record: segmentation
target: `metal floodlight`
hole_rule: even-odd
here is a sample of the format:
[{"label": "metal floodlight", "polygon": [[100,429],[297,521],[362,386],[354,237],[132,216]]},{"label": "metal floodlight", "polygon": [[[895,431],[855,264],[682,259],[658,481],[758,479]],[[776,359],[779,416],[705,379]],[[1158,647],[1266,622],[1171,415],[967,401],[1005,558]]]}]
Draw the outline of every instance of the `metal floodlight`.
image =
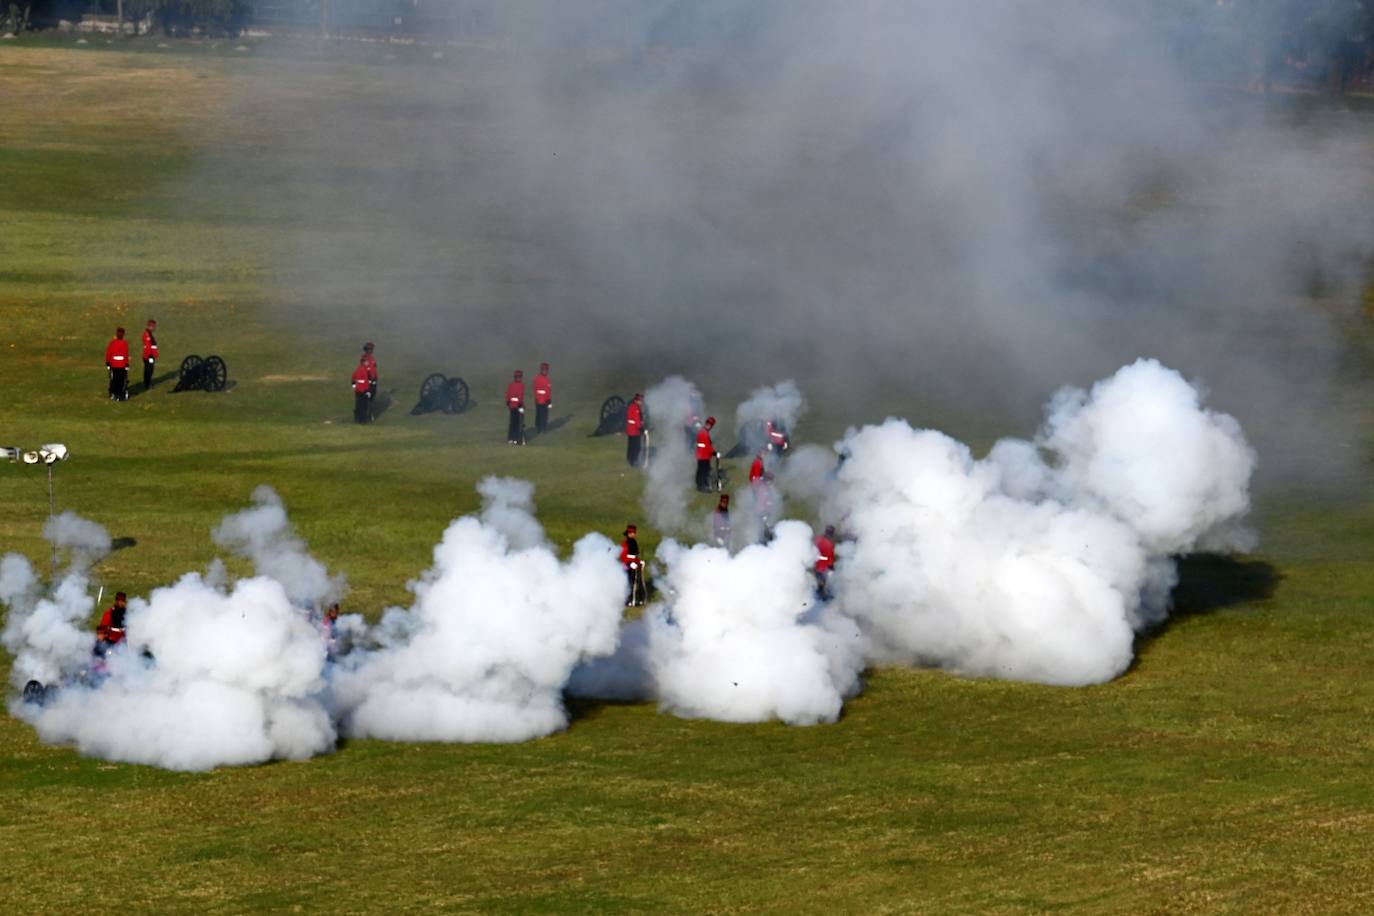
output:
[{"label": "metal floodlight", "polygon": [[37,464],[40,460],[40,454],[36,451],[27,451],[22,454],[22,461],[26,464]]},{"label": "metal floodlight", "polygon": [[68,452],[67,448],[64,444],[56,443],[52,443],[43,446],[39,451],[39,455],[45,464],[52,464],[64,460],[68,457]]}]

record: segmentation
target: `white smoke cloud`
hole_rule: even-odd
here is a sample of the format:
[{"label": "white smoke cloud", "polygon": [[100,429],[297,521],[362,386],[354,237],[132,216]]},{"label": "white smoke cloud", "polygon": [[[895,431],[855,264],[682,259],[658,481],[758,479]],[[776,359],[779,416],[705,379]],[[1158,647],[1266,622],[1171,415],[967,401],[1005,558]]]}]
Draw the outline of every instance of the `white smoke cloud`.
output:
[{"label": "white smoke cloud", "polygon": [[[3,643],[15,658],[12,679],[16,687],[32,678],[51,688],[41,705],[11,699],[10,712],[33,725],[44,742],[73,744],[82,754],[189,771],[282,758],[299,759],[332,749],[336,732],[323,702],[325,641],[300,600],[324,593],[311,585],[333,581],[292,535],[276,494],[262,487],[253,495],[259,506],[229,517],[217,532],[226,544],[243,547],[261,568],[284,575],[286,583],[265,574],[231,583],[218,561],[205,577],[192,573],[144,598],[133,597],[128,604],[125,641],[96,658],[89,620],[94,606],[85,569],[111,541],[102,528],[77,516],[61,515],[44,531],[55,544],[68,548],[78,564],[61,575],[49,596],[42,595],[43,584],[24,558],[11,554],[0,560],[0,600],[8,609]],[[275,561],[269,555],[274,546],[283,552]]]},{"label": "white smoke cloud", "polygon": [[612,543],[600,534],[588,534],[576,543],[570,560],[560,561],[532,514],[532,488],[525,482],[488,478],[478,487],[485,503],[480,518],[468,516],[452,522],[434,552],[434,564],[413,587],[417,600],[410,609],[388,608],[374,634],[381,647],[352,655],[334,674],[334,699],[348,735],[398,740],[475,741],[520,741],[557,731],[568,724],[561,694],[574,665],[586,658],[614,651],[627,584]]},{"label": "white smoke cloud", "polygon": [[343,576],[331,577],[324,566],[309,554],[303,541],[295,535],[280,497],[271,487],[264,485],[256,488],[252,495],[254,506],[226,517],[211,533],[215,543],[251,560],[258,574],[273,579],[282,584],[290,600],[297,606],[311,608],[337,600],[344,592]]},{"label": "white smoke cloud", "polygon": [[641,502],[651,525],[663,532],[682,532],[689,524],[688,506],[692,496],[695,464],[693,445],[688,433],[694,421],[704,421],[702,396],[696,386],[681,376],[671,376],[646,391],[645,401],[652,430],[653,455],[645,475],[646,480]]},{"label": "white smoke cloud", "polygon": [[857,692],[863,659],[859,629],[830,607],[816,604],[812,571],[815,554],[812,532],[804,523],[789,521],[779,524],[774,538],[768,545],[751,545],[733,556],[725,549],[705,545],[685,546],[669,539],[658,551],[665,568],[659,583],[667,595],[663,603],[652,606],[641,620],[628,622],[620,650],[612,658],[595,661],[579,670],[570,688],[576,693],[615,699],[656,699],[663,709],[685,716],[746,723],[776,718],[798,726],[837,720],[845,698]]},{"label": "white smoke cloud", "polygon": [[333,749],[336,731],[323,702],[325,645],[318,630],[289,598],[283,584],[264,576],[241,580],[228,591],[213,587],[193,572],[171,586],[154,590],[147,600],[135,598],[129,602],[126,642],[107,653],[105,670],[92,687],[65,686],[40,706],[11,707],[33,725],[44,742],[74,744],[81,753],[107,759],[150,764],[176,770],[198,770],[277,759],[301,759]]},{"label": "white smoke cloud", "polygon": [[62,577],[50,595],[42,594],[42,582],[26,558],[17,554],[6,554],[0,561],[0,601],[7,609],[3,634],[0,639],[14,660],[10,675],[11,684],[19,688],[30,680],[50,683],[71,676],[83,669],[89,658],[93,637],[85,625],[96,603],[89,593],[89,580],[84,572],[72,571]]},{"label": "white smoke cloud", "polygon": [[1176,574],[1168,555],[1193,549],[1221,530],[1233,535],[1248,506],[1248,484],[1256,461],[1233,418],[1200,409],[1198,393],[1173,371],[1143,359],[1085,393],[1069,389],[1057,395],[1037,444],[1004,440],[985,461],[975,461],[967,448],[939,432],[914,430],[899,419],[850,432],[840,446],[848,458],[839,468],[822,512],[840,520],[851,541],[840,546],[835,588],[839,607],[863,626],[877,660],[935,665],[960,673],[1073,685],[1105,681],[1123,672],[1131,660],[1135,630],[1161,616]]}]

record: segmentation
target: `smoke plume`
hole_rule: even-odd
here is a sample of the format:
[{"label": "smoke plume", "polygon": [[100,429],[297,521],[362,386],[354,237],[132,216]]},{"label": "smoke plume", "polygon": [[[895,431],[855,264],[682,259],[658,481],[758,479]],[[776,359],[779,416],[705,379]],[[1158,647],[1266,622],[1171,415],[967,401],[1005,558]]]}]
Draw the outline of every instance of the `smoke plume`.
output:
[{"label": "smoke plume", "polygon": [[836,721],[845,698],[857,691],[863,659],[858,628],[831,608],[816,605],[811,569],[815,554],[811,530],[801,522],[779,523],[772,543],[746,547],[733,556],[723,548],[666,541],[658,553],[664,572],[659,584],[667,596],[640,620],[627,623],[621,650],[612,658],[594,662],[579,671],[572,685],[573,692],[619,699],[655,699],[665,711],[740,723],[775,719],[802,725]]},{"label": "smoke plume", "polygon": [[323,565],[309,554],[305,544],[295,535],[280,497],[271,487],[264,485],[256,488],[252,495],[254,506],[226,517],[211,533],[216,544],[252,561],[258,575],[270,578],[281,584],[291,602],[299,607],[314,608],[338,600],[345,589],[342,575],[331,577]]},{"label": "smoke plume", "polygon": [[434,565],[412,586],[417,599],[410,608],[388,608],[374,634],[379,647],[347,658],[333,676],[335,706],[348,735],[403,740],[520,742],[567,726],[562,692],[574,666],[584,659],[613,652],[627,584],[611,542],[600,534],[588,534],[577,542],[569,559],[561,562],[533,515],[532,484],[489,477],[478,487],[484,501],[480,517],[466,516],[451,523],[434,552]]},{"label": "smoke plume", "polygon": [[822,513],[844,528],[835,587],[839,608],[863,627],[876,660],[940,666],[959,673],[1065,684],[1099,683],[1122,673],[1130,662],[1135,631],[1164,615],[1176,572],[1170,556],[1203,546],[1245,548],[1251,537],[1241,528],[1255,457],[1233,418],[1202,409],[1198,393],[1177,374],[1153,361],[1139,361],[1085,392],[1067,388],[1052,400],[1046,422],[1035,443],[1004,439],[986,460],[974,460],[967,447],[936,431],[914,429],[898,419],[850,432],[839,446],[846,458],[838,468]]},{"label": "smoke plume", "polygon": [[651,525],[663,532],[680,532],[689,526],[688,507],[693,491],[692,483],[695,465],[693,437],[696,425],[705,420],[702,396],[696,386],[681,376],[670,376],[647,390],[644,399],[652,429],[652,455],[645,476],[645,485],[641,502]]}]

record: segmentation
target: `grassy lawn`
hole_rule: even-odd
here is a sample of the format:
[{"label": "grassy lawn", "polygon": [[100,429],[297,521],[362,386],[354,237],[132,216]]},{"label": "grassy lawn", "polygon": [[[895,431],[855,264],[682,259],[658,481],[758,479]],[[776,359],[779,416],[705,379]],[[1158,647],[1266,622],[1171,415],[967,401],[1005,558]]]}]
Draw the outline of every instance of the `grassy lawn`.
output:
[{"label": "grassy lawn", "polygon": [[[9,912],[315,910],[950,912],[1368,912],[1374,909],[1374,790],[1371,786],[1374,519],[1365,465],[1339,498],[1267,491],[1259,508],[1263,545],[1246,561],[1188,560],[1172,620],[1139,640],[1136,666],[1112,684],[1069,690],[897,669],[875,670],[838,724],[809,728],[677,720],[648,706],[579,703],[566,733],[512,746],[348,742],[325,758],[188,775],[95,760],[39,744],[28,726],[0,716],[0,898]],[[273,86],[283,96],[367,92],[378,106],[423,63],[360,53],[324,74],[299,61],[224,47],[77,46],[6,41],[0,55],[0,443],[66,442],[74,457],[56,470],[57,509],[74,509],[128,542],[97,566],[101,583],[141,594],[217,556],[208,531],[263,482],[276,488],[312,552],[351,583],[346,608],[371,614],[403,602],[449,520],[476,507],[475,481],[493,472],[531,479],[549,536],[564,548],[589,529],[613,535],[638,514],[640,478],[623,469],[623,440],[589,438],[601,400],[658,378],[557,353],[554,340],[466,340],[460,366],[423,333],[388,339],[388,316],[360,296],[297,320],[277,252],[386,226],[382,215],[346,227],[303,221],[279,203],[308,168],[272,155],[289,117],[244,118],[242,100]],[[136,337],[148,317],[158,318],[166,373],[188,353],[223,355],[232,384],[223,394],[173,393],[170,379],[120,405],[105,400],[102,350],[116,323]],[[563,428],[519,451],[505,447],[500,393],[510,366],[551,359]],[[493,310],[547,288],[556,265],[505,277],[488,263],[506,243],[532,252],[538,233],[472,218],[458,256],[484,266],[483,308]],[[45,561],[46,480],[36,470],[0,464],[0,548]],[[393,409],[369,429],[351,425],[347,377],[366,338],[374,339]],[[421,379],[431,371],[460,372],[472,387],[476,407],[460,417],[408,415]],[[978,444],[1006,429],[947,408],[958,434]],[[215,157],[262,148],[262,164],[249,175],[216,171]],[[820,407],[804,437],[825,443],[847,420]],[[719,379],[719,404],[745,390]]]}]

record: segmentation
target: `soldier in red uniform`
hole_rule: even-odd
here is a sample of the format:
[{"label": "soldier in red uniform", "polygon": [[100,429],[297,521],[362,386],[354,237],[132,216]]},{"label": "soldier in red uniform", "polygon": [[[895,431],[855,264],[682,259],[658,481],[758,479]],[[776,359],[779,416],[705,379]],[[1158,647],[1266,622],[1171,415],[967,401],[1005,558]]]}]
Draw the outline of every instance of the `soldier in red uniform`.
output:
[{"label": "soldier in red uniform", "polygon": [[621,544],[620,560],[626,571],[628,583],[628,593],[625,606],[638,606],[644,604],[646,599],[643,571],[643,566],[636,535],[636,526],[630,523],[624,531],[624,539]]},{"label": "soldier in red uniform", "polygon": [[642,434],[644,430],[642,404],[642,394],[636,392],[626,410],[627,462],[631,467],[639,467],[641,459]]},{"label": "soldier in red uniform", "polygon": [[366,352],[360,359],[358,365],[353,372],[351,378],[351,386],[355,396],[355,422],[359,424],[369,423],[371,419],[370,405],[371,395],[371,375],[367,364],[368,358]]},{"label": "soldier in red uniform", "polygon": [[716,422],[714,417],[708,417],[701,429],[697,432],[695,444],[695,454],[697,462],[696,477],[696,486],[699,492],[710,492],[710,481],[711,461],[719,457],[711,439],[710,432]]},{"label": "soldier in red uniform", "polygon": [[542,433],[547,431],[549,411],[551,407],[551,383],[549,377],[550,364],[544,361],[540,366],[539,374],[534,378],[534,394],[536,406],[536,433]]},{"label": "soldier in red uniform", "polygon": [[716,546],[728,548],[730,544],[732,528],[729,512],[730,495],[722,493],[717,507],[713,514],[713,538]]},{"label": "soldier in red uniform", "polygon": [[522,370],[515,370],[512,381],[506,389],[505,401],[509,411],[508,438],[508,444],[517,445],[524,445],[523,420],[525,392]]},{"label": "soldier in red uniform", "polygon": [[158,346],[155,334],[157,322],[150,318],[142,335],[142,355],[144,392],[148,391],[151,386],[156,361],[158,357]]},{"label": "soldier in red uniform", "polygon": [[109,376],[109,396],[111,400],[127,400],[129,356],[128,344],[125,338],[125,329],[121,327],[116,329],[116,335],[107,346],[105,357]]},{"label": "soldier in red uniform", "polygon": [[374,355],[375,344],[369,341],[364,344],[362,353],[364,364],[368,370],[369,390],[369,418],[372,419],[372,413],[376,408],[379,378],[377,365]]},{"label": "soldier in red uniform", "polygon": [[828,585],[830,575],[835,563],[835,546],[834,542],[835,530],[833,526],[827,526],[822,535],[815,537],[815,546],[817,554],[814,566],[814,570],[816,581],[816,593],[819,600],[828,600],[830,596]]},{"label": "soldier in red uniform", "polygon": [[104,612],[96,631],[97,640],[92,654],[103,658],[109,650],[126,639],[125,619],[126,613],[126,595],[122,591],[115,594],[114,604]]},{"label": "soldier in red uniform", "polygon": [[771,488],[772,472],[765,467],[765,458],[769,447],[765,445],[756,456],[751,464],[749,472],[749,481],[754,507],[754,511],[758,518],[763,532],[763,539],[766,543],[772,538],[771,525],[773,510],[773,494]]}]

